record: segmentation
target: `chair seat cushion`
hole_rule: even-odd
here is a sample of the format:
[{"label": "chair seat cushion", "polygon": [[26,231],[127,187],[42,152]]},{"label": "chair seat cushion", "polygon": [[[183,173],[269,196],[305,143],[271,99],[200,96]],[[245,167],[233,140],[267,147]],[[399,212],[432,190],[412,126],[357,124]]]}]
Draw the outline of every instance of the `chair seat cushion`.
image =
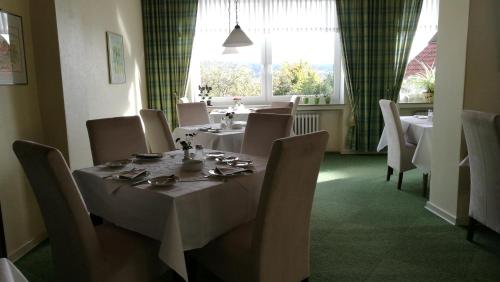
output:
[{"label": "chair seat cushion", "polygon": [[213,273],[219,277],[224,277],[225,281],[256,281],[252,277],[256,276],[252,263],[251,245],[254,226],[254,220],[236,228],[214,240],[201,249],[193,251],[192,254],[200,263]]},{"label": "chair seat cushion", "polygon": [[129,282],[144,281],[151,281],[159,276],[166,271],[166,266],[159,260],[158,255],[160,244],[159,242],[136,233],[122,229],[110,224],[103,224],[96,227],[96,231],[104,256],[108,282],[115,281]]}]

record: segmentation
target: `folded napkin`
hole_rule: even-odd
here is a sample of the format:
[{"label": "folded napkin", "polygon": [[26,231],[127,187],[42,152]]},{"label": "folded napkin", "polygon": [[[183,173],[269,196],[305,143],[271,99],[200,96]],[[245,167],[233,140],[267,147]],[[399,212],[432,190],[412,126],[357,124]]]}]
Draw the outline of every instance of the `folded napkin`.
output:
[{"label": "folded napkin", "polygon": [[141,169],[135,168],[130,170],[121,172],[118,174],[118,178],[120,179],[124,179],[131,180],[136,178],[144,174],[146,174],[147,171],[145,169]]},{"label": "folded napkin", "polygon": [[236,167],[225,165],[217,165],[215,169],[215,172],[220,175],[225,176],[236,174],[244,172],[251,172],[253,171],[245,168]]}]

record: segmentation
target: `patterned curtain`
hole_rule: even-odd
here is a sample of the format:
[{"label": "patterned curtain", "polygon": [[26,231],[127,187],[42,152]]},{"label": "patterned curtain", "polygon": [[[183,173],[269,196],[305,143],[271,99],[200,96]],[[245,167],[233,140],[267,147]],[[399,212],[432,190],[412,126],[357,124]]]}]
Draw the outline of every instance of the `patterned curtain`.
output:
[{"label": "patterned curtain", "polygon": [[397,101],[410,51],[417,26],[423,0],[337,0],[336,4],[342,43],[347,93],[351,105],[353,117],[353,125],[350,129],[348,140],[352,150],[363,152],[375,151],[383,126],[383,120],[378,102],[381,98]]},{"label": "patterned curtain", "polygon": [[180,97],[184,96],[187,85],[189,68],[196,23],[198,0],[142,0],[144,35],[144,41],[148,96],[148,107],[154,109],[159,109],[164,111],[172,129],[177,126],[177,120],[176,105]]}]

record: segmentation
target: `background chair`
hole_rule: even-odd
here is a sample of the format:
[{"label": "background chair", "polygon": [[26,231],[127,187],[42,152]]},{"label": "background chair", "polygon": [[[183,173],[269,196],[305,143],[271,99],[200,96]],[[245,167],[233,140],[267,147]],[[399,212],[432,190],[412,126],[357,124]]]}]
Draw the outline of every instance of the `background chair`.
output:
[{"label": "background chair", "polygon": [[291,108],[291,113],[289,113],[293,116],[295,116],[297,109],[298,106],[300,102],[300,96],[294,95],[293,95],[290,100],[289,102],[278,101],[274,102],[271,103],[271,108]]},{"label": "background chair", "polygon": [[164,265],[158,260],[159,243],[138,234],[121,229],[108,224],[103,224],[95,228],[92,226],[89,215],[73,177],[61,153],[57,149],[28,141],[14,141],[13,149],[21,164],[27,176],[36,197],[41,210],[50,240],[57,281],[93,282],[110,281],[150,281],[161,274],[165,269]]},{"label": "background chair", "polygon": [[200,250],[195,251],[193,255],[197,261],[225,281],[271,281],[275,282],[296,281],[307,281],[309,276],[309,230],[310,216],[319,168],[322,161],[328,138],[328,133],[322,131],[315,133],[280,139],[276,140],[273,144],[262,187],[257,215],[255,220],[241,226],[218,238]]},{"label": "background chair", "polygon": [[210,120],[206,104],[203,102],[198,102],[194,103],[187,103],[177,104],[177,110],[179,125],[182,126],[187,126],[198,125],[209,124]]},{"label": "background chair", "polygon": [[462,114],[463,126],[469,157],[470,174],[471,180],[469,213],[470,221],[467,239],[472,242],[476,220],[500,234],[500,114],[496,114],[473,111],[464,111]]},{"label": "background chair", "polygon": [[29,282],[20,271],[16,267],[7,257],[7,252],[5,236],[4,229],[2,212],[0,204],[0,281],[5,282]]},{"label": "background chair", "polygon": [[94,165],[102,164],[110,161],[114,161],[128,158],[135,153],[147,153],[148,151],[145,138],[140,119],[138,116],[130,116],[126,117],[120,117],[100,119],[90,120],[86,122]]},{"label": "background chair", "polygon": [[250,113],[248,118],[242,145],[241,153],[259,156],[268,157],[271,150],[272,144],[276,139],[290,136],[292,125],[292,115],[266,114]]},{"label": "background chair", "polygon": [[264,108],[255,110],[256,113],[278,114],[280,114],[291,115],[292,109],[292,108],[287,107],[285,108]]},{"label": "background chair", "polygon": [[189,103],[189,99],[185,96],[183,98],[182,96],[179,100],[179,103]]},{"label": "background chair", "polygon": [[[401,190],[402,181],[404,172],[415,168],[412,161],[416,146],[405,141],[404,133],[402,127],[399,113],[395,103],[389,100],[380,100],[379,102],[383,117],[388,140],[387,169],[387,181],[389,181],[394,169],[398,171],[399,173],[397,189]],[[426,177],[424,176],[424,181],[426,181]],[[425,192],[425,185],[424,187],[424,194]]]},{"label": "background chair", "polygon": [[161,110],[145,109],[140,110],[140,115],[142,119],[144,124],[146,137],[149,148],[151,152],[165,152],[175,150],[175,144],[172,135],[172,133],[164,113]]}]

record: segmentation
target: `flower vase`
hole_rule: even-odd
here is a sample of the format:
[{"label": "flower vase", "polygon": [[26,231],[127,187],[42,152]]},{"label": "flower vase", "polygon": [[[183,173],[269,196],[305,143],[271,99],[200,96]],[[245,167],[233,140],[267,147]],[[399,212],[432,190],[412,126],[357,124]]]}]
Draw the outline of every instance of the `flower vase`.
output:
[{"label": "flower vase", "polygon": [[314,102],[316,105],[320,103],[320,98],[319,97],[315,97],[314,100]]},{"label": "flower vase", "polygon": [[233,119],[231,118],[230,117],[227,121],[227,127],[228,129],[232,129],[233,127]]},{"label": "flower vase", "polygon": [[304,97],[303,100],[304,104],[309,104],[309,97]]},{"label": "flower vase", "polygon": [[209,98],[206,102],[207,106],[212,106],[212,102]]},{"label": "flower vase", "polygon": [[190,154],[190,153],[189,149],[185,149],[184,151],[183,149],[184,155],[184,156],[183,160],[187,160],[191,159]]},{"label": "flower vase", "polygon": [[326,96],[325,99],[325,104],[330,104],[331,102],[331,97],[330,96]]}]

